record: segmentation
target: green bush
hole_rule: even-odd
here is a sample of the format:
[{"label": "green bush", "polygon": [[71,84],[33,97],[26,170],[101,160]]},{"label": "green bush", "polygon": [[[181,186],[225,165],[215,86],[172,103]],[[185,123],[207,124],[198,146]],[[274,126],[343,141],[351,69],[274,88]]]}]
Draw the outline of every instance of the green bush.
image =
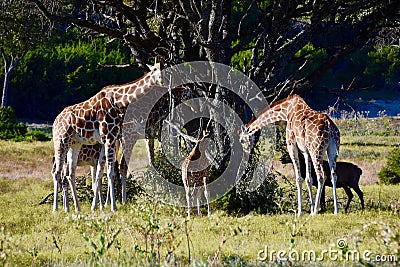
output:
[{"label": "green bush", "polygon": [[265,177],[259,177],[262,173],[256,173],[254,179],[261,180],[260,184],[252,190],[248,190],[249,186],[249,182],[247,178],[242,179],[239,183],[222,197],[213,203],[213,208],[224,210],[229,214],[246,214],[253,212],[260,214],[273,214],[280,211],[278,203],[280,198],[282,197],[282,193],[277,182],[275,173],[270,173]]},{"label": "green bush", "polygon": [[36,129],[32,130],[29,130],[25,135],[24,141],[47,141],[51,140],[51,139],[47,133],[42,130]]},{"label": "green bush", "polygon": [[387,162],[386,166],[382,167],[382,168],[378,174],[378,176],[381,182],[385,184],[396,184],[400,183],[400,148],[395,148],[397,149],[392,150],[388,156]]},{"label": "green bush", "polygon": [[27,126],[23,123],[19,122],[15,114],[14,109],[10,106],[0,107],[0,139],[4,140],[23,141],[47,141],[51,140],[49,134],[42,130],[36,129],[32,130],[28,130]]},{"label": "green bush", "polygon": [[26,125],[18,121],[16,117],[15,113],[12,107],[11,106],[8,106],[4,107],[0,107],[0,139],[5,140],[10,140],[8,139],[16,140],[22,140],[27,132],[27,128]]}]

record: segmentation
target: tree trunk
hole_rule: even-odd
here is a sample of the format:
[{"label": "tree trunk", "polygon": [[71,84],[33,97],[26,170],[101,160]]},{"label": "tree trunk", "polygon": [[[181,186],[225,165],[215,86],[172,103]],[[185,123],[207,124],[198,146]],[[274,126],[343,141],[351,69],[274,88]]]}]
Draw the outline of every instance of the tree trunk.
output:
[{"label": "tree trunk", "polygon": [[8,105],[8,89],[10,77],[12,70],[17,66],[20,61],[24,56],[24,54],[20,54],[15,57],[12,54],[10,57],[10,62],[8,62],[7,57],[4,51],[1,51],[2,57],[3,57],[4,69],[4,75],[5,73],[3,85],[2,96],[1,107],[4,107]]},{"label": "tree trunk", "polygon": [[5,107],[9,104],[7,103],[8,93],[8,87],[10,76],[10,72],[5,69],[4,75],[5,73],[3,85],[2,96],[1,107]]}]

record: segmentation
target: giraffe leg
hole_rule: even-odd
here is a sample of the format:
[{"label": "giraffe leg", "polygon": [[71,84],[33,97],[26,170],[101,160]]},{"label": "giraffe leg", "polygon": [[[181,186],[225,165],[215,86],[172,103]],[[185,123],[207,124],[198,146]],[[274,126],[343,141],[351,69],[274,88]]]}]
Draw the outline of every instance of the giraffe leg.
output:
[{"label": "giraffe leg", "polygon": [[306,176],[305,180],[308,188],[309,195],[311,208],[311,214],[314,209],[314,199],[312,191],[312,184],[313,184],[311,172],[311,163],[312,165],[308,152],[304,152],[303,154],[304,156],[306,168]]},{"label": "giraffe leg", "polygon": [[[121,196],[122,204],[126,204],[126,181],[128,174],[128,164],[130,161],[132,151],[139,137],[137,134],[133,134],[129,136],[123,136],[121,139],[122,154],[120,166],[121,189]],[[128,140],[126,139],[129,138]]]},{"label": "giraffe leg", "polygon": [[96,168],[97,170],[96,166],[90,166],[91,177],[92,181],[92,190],[94,194],[96,189],[95,187],[96,177],[96,175],[95,177],[96,173]]},{"label": "giraffe leg", "polygon": [[115,143],[115,159],[116,159],[114,163],[114,180],[115,192],[116,200],[122,202],[122,187],[120,174],[119,167],[119,163],[117,159],[118,157],[118,153],[121,146],[120,140],[118,139]]},{"label": "giraffe leg", "polygon": [[125,204],[126,202],[126,183],[128,170],[128,166],[124,155],[122,155],[121,160],[120,167],[119,171],[120,169],[121,187],[121,200],[122,204]]},{"label": "giraffe leg", "polygon": [[113,184],[114,176],[114,171],[115,155],[115,151],[114,142],[111,141],[113,140],[107,140],[105,144],[105,150],[107,169],[107,173],[108,185],[110,193],[111,211],[116,211],[117,209],[115,200],[114,183]]},{"label": "giraffe leg", "polygon": [[318,155],[314,155],[312,158],[315,171],[317,176],[318,186],[315,202],[314,210],[312,211],[312,215],[316,215],[317,214],[320,207],[321,196],[325,181],[325,177],[322,164],[322,160],[320,156]]},{"label": "giraffe leg", "polygon": [[332,185],[333,192],[334,206],[334,214],[338,214],[338,205],[336,189],[337,176],[336,171],[336,163],[338,152],[338,147],[334,141],[332,137],[331,137],[329,141],[328,149],[327,149],[329,168],[330,168]]},{"label": "giraffe leg", "polygon": [[[91,171],[92,185],[93,196],[98,193],[98,200],[100,204],[100,207],[102,210],[103,206],[103,200],[101,192],[102,191],[101,189],[102,185],[101,180],[101,176],[99,182],[99,187],[98,191],[100,192],[97,192],[97,182],[96,184],[97,178],[97,164],[93,166],[90,166]],[[93,208],[93,200],[92,202],[92,210]]]},{"label": "giraffe leg", "polygon": [[290,157],[293,163],[296,179],[296,183],[298,194],[298,215],[299,217],[302,213],[302,185],[303,179],[301,176],[300,169],[300,165],[298,155],[298,150],[296,145],[294,144],[287,138],[287,146]]},{"label": "giraffe leg", "polygon": [[322,188],[320,203],[321,211],[326,211],[326,203],[325,199],[326,201],[325,194],[325,187],[326,189],[325,184]]},{"label": "giraffe leg", "polygon": [[207,185],[207,177],[203,177],[204,190],[204,194],[206,199],[207,205],[207,213],[209,217],[211,215],[210,204],[210,192]]},{"label": "giraffe leg", "polygon": [[58,209],[58,193],[59,183],[60,185],[58,178],[56,177],[53,178],[54,188],[54,194],[53,207],[53,211],[57,211]]},{"label": "giraffe leg", "polygon": [[68,164],[64,164],[62,173],[61,174],[62,179],[61,182],[62,195],[64,212],[69,212],[69,207],[68,188],[68,179],[66,178],[69,174],[68,173]]},{"label": "giraffe leg", "polygon": [[103,172],[104,168],[104,157],[105,149],[103,145],[100,151],[99,157],[97,161],[97,165],[93,168],[94,174],[92,174],[92,181],[94,180],[93,185],[94,183],[93,190],[93,194],[92,208],[91,206],[92,211],[96,209],[97,207],[97,203],[100,202],[100,207],[102,210],[103,206],[103,201],[101,193],[102,181]]},{"label": "giraffe leg", "polygon": [[68,180],[65,175],[65,177],[61,182],[62,194],[63,202],[64,212],[69,212],[69,206],[68,189]]},{"label": "giraffe leg", "polygon": [[201,187],[195,185],[194,188],[194,196],[196,200],[197,211],[197,215],[200,216],[202,214],[200,209],[201,205]]},{"label": "giraffe leg", "polygon": [[57,211],[58,209],[58,191],[61,185],[62,179],[62,171],[65,160],[65,153],[66,149],[64,145],[55,143],[54,148],[55,146],[55,154],[52,172],[54,186],[53,188],[54,192],[53,207],[53,211]]},{"label": "giraffe leg", "polygon": [[79,201],[78,200],[76,187],[75,174],[77,165],[78,157],[81,148],[81,144],[74,144],[69,150],[67,155],[68,169],[69,175],[67,176],[70,186],[76,212],[80,211]]},{"label": "giraffe leg", "polygon": [[186,199],[187,205],[187,211],[188,219],[190,219],[190,192],[189,183],[187,177],[187,168],[183,167],[182,170],[182,181],[184,185]]},{"label": "giraffe leg", "polygon": [[148,153],[149,163],[154,166],[155,159],[154,148],[154,139],[152,138],[146,138],[146,141]]}]

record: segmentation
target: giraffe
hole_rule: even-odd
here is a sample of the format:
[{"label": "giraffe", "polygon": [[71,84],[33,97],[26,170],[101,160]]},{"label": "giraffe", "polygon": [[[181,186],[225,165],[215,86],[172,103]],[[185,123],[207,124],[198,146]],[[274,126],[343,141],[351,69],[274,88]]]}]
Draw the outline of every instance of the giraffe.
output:
[{"label": "giraffe", "polygon": [[[334,206],[334,214],[338,213],[338,208],[336,190],[336,161],[339,153],[340,139],[340,134],[339,130],[335,124],[326,114],[318,112],[310,108],[304,100],[298,94],[294,94],[286,98],[272,104],[263,110],[246,125],[242,127],[239,138],[243,148],[244,152],[248,155],[254,142],[254,138],[253,134],[268,124],[280,121],[287,121],[286,134],[286,139],[288,151],[294,166],[298,193],[298,215],[300,216],[302,212],[302,183],[303,179],[300,172],[300,165],[298,155],[298,149],[302,152],[304,156],[306,164],[306,176],[305,180],[308,188],[311,205],[311,215],[317,214],[319,208],[322,189],[325,181],[323,166],[323,158],[325,151],[327,153],[333,188]],[[314,205],[312,192],[311,161],[315,169],[318,179],[318,187]]]},{"label": "giraffe", "polygon": [[[159,90],[163,95],[156,104],[152,108],[147,120],[143,118],[148,115],[144,111],[153,104],[145,101],[148,95],[141,98],[139,106],[135,106],[132,110],[136,110],[135,114],[132,114],[137,118],[131,118],[127,125],[123,123],[124,134],[128,137],[124,139],[125,145],[125,151],[133,148],[137,140],[145,137],[147,145],[149,163],[153,164],[155,159],[154,156],[154,139],[157,138],[160,140],[163,120],[167,117],[171,103],[171,97],[174,102],[180,101],[184,92],[184,87],[178,87],[171,91],[172,96],[168,94],[168,91]],[[100,190],[98,195],[101,209],[103,206],[103,202],[101,194],[101,180],[103,173],[105,157],[103,151],[103,155],[101,158],[102,146],[98,144],[93,145],[82,145],[81,149],[78,156],[77,166],[89,165],[91,168],[92,186],[94,191],[95,187],[95,181],[99,178],[99,186]],[[124,205],[126,201],[126,180],[128,168],[126,161],[126,156],[124,152],[121,157],[120,169],[121,181],[121,200]],[[109,192],[110,188],[108,188],[105,204],[109,203]],[[96,207],[98,203],[94,200],[91,207]],[[144,135],[139,132],[145,130]],[[146,128],[144,130],[144,122],[146,124]],[[66,166],[72,163],[68,161]],[[153,94],[149,97],[154,98]],[[137,114],[141,112],[144,114]],[[97,161],[102,160],[102,162]]]},{"label": "giraffe", "polygon": [[[92,189],[95,194],[96,187],[95,187],[97,179],[101,179],[103,174],[104,165],[105,159],[104,150],[102,145],[98,143],[94,145],[82,145],[77,161],[77,166],[90,166],[91,171],[92,185]],[[64,209],[67,213],[69,211],[68,194],[68,190],[67,185],[65,181],[69,176],[69,167],[71,163],[67,161],[65,165],[62,173],[62,177],[67,177],[63,179],[62,187],[63,203]],[[98,196],[101,207],[102,208],[103,199],[101,193],[101,182],[100,185],[99,194]],[[76,199],[77,198],[73,197],[75,208],[79,210],[79,204]],[[53,172],[56,167],[55,161],[53,163]],[[71,188],[75,187],[73,184]]]},{"label": "giraffe", "polygon": [[[93,145],[100,142],[104,147],[104,151],[106,159],[108,186],[110,186],[111,210],[114,211],[117,209],[115,201],[113,184],[115,151],[115,143],[120,134],[121,123],[128,105],[136,101],[154,86],[162,86],[162,78],[160,64],[156,62],[155,66],[150,67],[150,71],[138,80],[122,85],[113,85],[104,87],[101,91],[89,99],[85,101],[66,108],[57,116],[53,124],[53,130],[55,167],[52,173],[54,184],[54,198],[53,209],[55,212],[58,208],[58,188],[61,181],[61,172],[67,157],[70,163],[68,167],[69,179],[73,197],[77,202],[76,193],[76,189],[74,186],[75,170],[80,149],[83,144]],[[98,197],[96,192],[94,195],[94,204]],[[96,180],[96,191],[98,193],[99,187]],[[80,210],[79,206],[75,206],[76,211]]]},{"label": "giraffe", "polygon": [[185,189],[187,205],[188,211],[187,209],[188,218],[190,218],[190,207],[191,199],[190,188],[193,184],[193,190],[192,194],[196,198],[197,211],[197,215],[201,215],[200,208],[200,187],[203,183],[204,187],[204,194],[206,199],[208,216],[210,216],[211,212],[210,207],[210,192],[207,185],[209,184],[210,170],[211,165],[207,158],[206,154],[206,150],[210,141],[211,133],[207,132],[203,137],[195,143],[195,145],[187,157],[182,164],[182,179]]}]

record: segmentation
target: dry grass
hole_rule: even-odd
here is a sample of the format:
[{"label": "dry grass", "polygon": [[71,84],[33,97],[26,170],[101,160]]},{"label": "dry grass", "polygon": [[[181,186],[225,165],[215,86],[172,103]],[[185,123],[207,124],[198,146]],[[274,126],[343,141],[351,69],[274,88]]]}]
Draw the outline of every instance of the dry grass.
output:
[{"label": "dry grass", "polygon": [[25,178],[48,179],[51,177],[50,173],[52,162],[52,142],[34,142],[30,143],[24,142],[16,142],[4,141],[0,140],[0,178],[17,179]]},{"label": "dry grass", "polygon": [[[53,153],[53,142],[16,142],[0,140],[0,178],[5,178],[14,180],[17,179],[31,178],[38,179],[51,179],[51,173]],[[148,163],[147,152],[144,139],[140,139],[137,143],[133,151],[130,168],[137,169],[144,168]],[[87,175],[90,171],[88,166],[79,166],[77,169],[77,176]]]}]

